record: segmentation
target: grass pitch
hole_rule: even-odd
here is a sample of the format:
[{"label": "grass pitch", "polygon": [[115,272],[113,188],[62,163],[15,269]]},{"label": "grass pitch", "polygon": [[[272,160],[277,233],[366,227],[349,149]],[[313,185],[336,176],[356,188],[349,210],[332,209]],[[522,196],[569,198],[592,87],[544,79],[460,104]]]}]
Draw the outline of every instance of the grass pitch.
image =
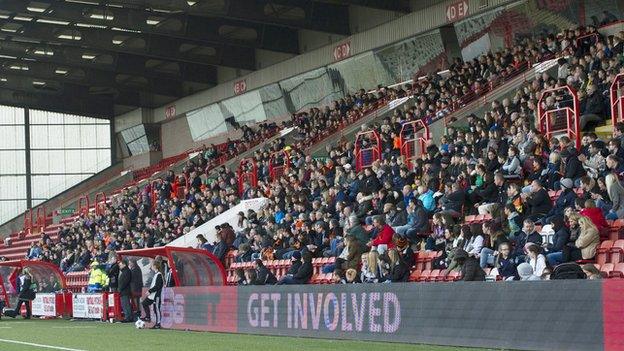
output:
[{"label": "grass pitch", "polygon": [[0,350],[5,351],[57,350],[70,351],[115,351],[120,350],[143,351],[177,350],[190,351],[236,350],[247,351],[295,351],[330,350],[335,351],[352,350],[415,351],[468,351],[476,349],[422,345],[403,344],[300,338],[197,332],[189,332],[169,330],[138,330],[131,324],[68,321],[62,320],[27,320],[3,318],[0,322]]}]

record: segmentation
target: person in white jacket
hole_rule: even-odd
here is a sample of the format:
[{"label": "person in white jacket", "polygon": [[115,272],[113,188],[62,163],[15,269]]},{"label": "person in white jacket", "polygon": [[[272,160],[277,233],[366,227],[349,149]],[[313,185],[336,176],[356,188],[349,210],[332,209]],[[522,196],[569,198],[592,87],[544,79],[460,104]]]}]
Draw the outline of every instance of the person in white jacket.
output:
[{"label": "person in white jacket", "polygon": [[541,277],[544,272],[546,268],[546,261],[545,257],[541,252],[541,248],[537,245],[533,243],[527,243],[525,247],[525,251],[527,252],[528,263],[530,264],[533,269],[533,274],[539,277]]}]

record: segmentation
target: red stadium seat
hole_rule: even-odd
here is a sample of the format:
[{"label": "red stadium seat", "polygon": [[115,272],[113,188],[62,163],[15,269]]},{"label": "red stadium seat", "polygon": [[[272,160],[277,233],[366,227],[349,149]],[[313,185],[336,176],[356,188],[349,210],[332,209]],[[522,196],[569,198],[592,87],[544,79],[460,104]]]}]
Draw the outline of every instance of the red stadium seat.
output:
[{"label": "red stadium seat", "polygon": [[620,239],[616,241],[615,241],[613,245],[610,250],[610,262],[615,263],[623,262],[624,256],[624,239]]},{"label": "red stadium seat", "polygon": [[610,251],[613,245],[613,241],[609,240],[606,240],[601,243],[599,248],[597,250],[596,259],[596,263],[602,265],[607,262],[611,262],[610,259]]},{"label": "red stadium seat", "polygon": [[614,269],[611,272],[609,277],[612,278],[624,278],[624,263],[623,263],[619,262],[621,263],[617,263],[614,265]]},{"label": "red stadium seat", "polygon": [[607,277],[609,277],[614,269],[615,268],[613,263],[606,263],[602,265],[601,264],[600,272],[606,276]]},{"label": "red stadium seat", "polygon": [[421,272],[419,278],[418,276],[418,281],[421,282],[428,281],[431,274],[431,271],[429,270],[425,270]]},{"label": "red stadium seat", "polygon": [[421,271],[417,270],[412,270],[410,275],[408,279],[410,282],[414,282],[418,281],[421,273]]}]

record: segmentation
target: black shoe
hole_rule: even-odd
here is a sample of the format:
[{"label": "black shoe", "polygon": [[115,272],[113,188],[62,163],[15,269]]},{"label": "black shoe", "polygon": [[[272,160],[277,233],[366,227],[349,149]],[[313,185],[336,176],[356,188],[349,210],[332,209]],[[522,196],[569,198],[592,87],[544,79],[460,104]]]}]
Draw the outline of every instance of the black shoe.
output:
[{"label": "black shoe", "polygon": [[144,318],[140,317],[139,319],[141,319],[143,321],[148,323],[151,322],[151,318],[148,317]]},{"label": "black shoe", "polygon": [[149,329],[161,329],[161,325],[160,324],[156,324]]}]

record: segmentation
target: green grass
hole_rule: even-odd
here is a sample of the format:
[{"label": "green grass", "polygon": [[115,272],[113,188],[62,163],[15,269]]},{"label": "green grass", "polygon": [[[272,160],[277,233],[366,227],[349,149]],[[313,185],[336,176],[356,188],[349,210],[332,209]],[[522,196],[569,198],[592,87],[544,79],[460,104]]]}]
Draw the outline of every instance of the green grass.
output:
[{"label": "green grass", "polygon": [[133,324],[113,324],[98,322],[85,322],[57,320],[17,320],[3,318],[0,322],[0,351],[53,350],[54,349],[27,345],[14,344],[3,340],[9,340],[88,351],[115,351],[120,350],[143,351],[174,350],[191,351],[200,350],[204,351],[221,350],[234,351],[238,350],[249,351],[273,351],[294,350],[298,351],[325,350],[339,351],[344,350],[425,351],[478,350],[465,348],[404,344],[299,338],[198,332],[191,332],[168,330],[136,330]]}]

